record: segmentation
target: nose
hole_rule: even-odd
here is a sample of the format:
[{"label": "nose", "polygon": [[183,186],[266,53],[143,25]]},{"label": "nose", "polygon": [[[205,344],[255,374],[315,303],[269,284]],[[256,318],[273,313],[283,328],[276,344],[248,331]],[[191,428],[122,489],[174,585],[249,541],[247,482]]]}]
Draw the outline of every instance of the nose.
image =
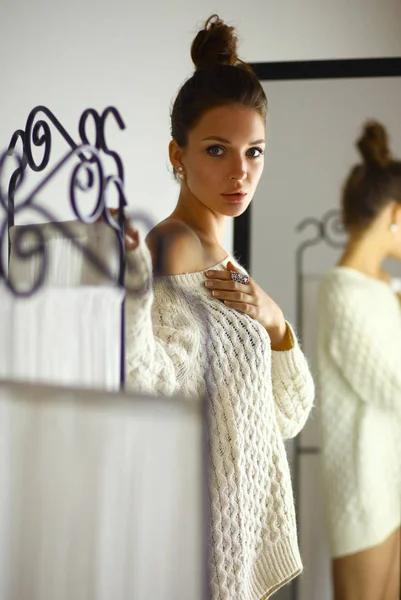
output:
[{"label": "nose", "polygon": [[234,160],[231,168],[230,181],[244,181],[247,177],[247,167],[245,159],[241,157]]}]

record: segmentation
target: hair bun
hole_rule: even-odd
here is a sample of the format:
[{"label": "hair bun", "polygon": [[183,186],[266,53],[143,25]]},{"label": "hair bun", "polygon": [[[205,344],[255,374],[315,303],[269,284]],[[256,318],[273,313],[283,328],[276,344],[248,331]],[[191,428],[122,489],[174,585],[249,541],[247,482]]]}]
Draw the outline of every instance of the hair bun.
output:
[{"label": "hair bun", "polygon": [[366,165],[370,167],[385,168],[389,165],[391,155],[389,147],[387,132],[383,125],[376,121],[371,121],[367,123],[366,122],[362,136],[357,142],[357,146],[361,154]]},{"label": "hair bun", "polygon": [[197,70],[211,66],[215,64],[235,65],[238,60],[237,53],[237,37],[234,32],[235,28],[227,25],[216,15],[212,15],[206,22],[204,28],[198,32],[191,46],[191,57],[196,69]]}]

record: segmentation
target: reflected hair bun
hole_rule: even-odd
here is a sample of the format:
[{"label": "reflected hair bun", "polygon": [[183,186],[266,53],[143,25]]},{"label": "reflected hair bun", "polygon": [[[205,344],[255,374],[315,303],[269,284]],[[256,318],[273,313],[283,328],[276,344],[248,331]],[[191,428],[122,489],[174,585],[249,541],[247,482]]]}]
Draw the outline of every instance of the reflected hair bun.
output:
[{"label": "reflected hair bun", "polygon": [[381,169],[385,169],[389,165],[391,158],[391,153],[389,147],[388,135],[384,126],[377,121],[371,121],[366,123],[361,137],[357,142],[357,146],[362,156],[364,162],[367,167],[372,167]]}]

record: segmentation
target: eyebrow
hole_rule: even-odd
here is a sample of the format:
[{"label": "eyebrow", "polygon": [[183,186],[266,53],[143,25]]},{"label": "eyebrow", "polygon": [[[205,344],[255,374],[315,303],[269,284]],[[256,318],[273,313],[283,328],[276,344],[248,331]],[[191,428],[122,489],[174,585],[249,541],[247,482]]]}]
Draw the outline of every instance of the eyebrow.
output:
[{"label": "eyebrow", "polygon": [[[228,140],[224,138],[217,136],[210,136],[205,138],[201,141],[205,141],[209,140],[214,141],[219,141],[227,144],[231,144],[232,143]],[[250,145],[253,145],[265,143],[265,141],[264,139],[260,139],[250,143]]]}]

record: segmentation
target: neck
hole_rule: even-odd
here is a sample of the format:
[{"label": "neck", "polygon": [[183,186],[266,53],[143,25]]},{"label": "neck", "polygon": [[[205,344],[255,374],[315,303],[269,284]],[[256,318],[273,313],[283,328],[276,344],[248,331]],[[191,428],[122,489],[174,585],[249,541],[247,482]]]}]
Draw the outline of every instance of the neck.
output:
[{"label": "neck", "polygon": [[357,237],[355,236],[350,239],[342,256],[338,264],[341,266],[346,266],[357,270],[368,276],[379,279],[388,279],[387,274],[383,271],[382,264],[386,257],[386,253],[378,242],[369,236],[363,236]]},{"label": "neck", "polygon": [[222,247],[222,243],[226,224],[226,216],[216,213],[207,207],[191,194],[191,199],[181,191],[176,207],[171,216],[184,222],[196,232],[201,240],[206,245]]}]

